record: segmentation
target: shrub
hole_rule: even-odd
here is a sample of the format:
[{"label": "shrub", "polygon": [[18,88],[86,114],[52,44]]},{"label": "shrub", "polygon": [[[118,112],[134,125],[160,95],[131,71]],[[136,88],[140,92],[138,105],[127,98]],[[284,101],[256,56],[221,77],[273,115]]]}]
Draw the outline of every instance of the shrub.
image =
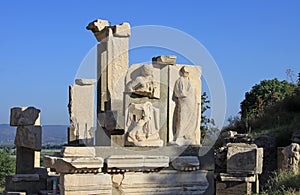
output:
[{"label": "shrub", "polygon": [[15,159],[9,155],[6,151],[1,149],[0,152],[0,187],[3,187],[5,184],[5,177],[9,175],[14,174],[15,170]]},{"label": "shrub", "polygon": [[263,187],[263,194],[270,194],[275,195],[288,194],[292,195],[293,194],[300,194],[300,174],[295,174],[291,172],[286,172],[281,171],[277,172],[273,172]]}]

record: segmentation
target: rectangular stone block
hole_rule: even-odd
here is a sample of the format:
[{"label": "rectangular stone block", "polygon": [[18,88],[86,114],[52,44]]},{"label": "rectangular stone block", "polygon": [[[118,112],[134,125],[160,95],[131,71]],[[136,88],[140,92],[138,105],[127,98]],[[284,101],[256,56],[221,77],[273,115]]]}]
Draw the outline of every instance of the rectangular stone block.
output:
[{"label": "rectangular stone block", "polygon": [[247,182],[217,182],[216,185],[216,195],[251,195],[251,183]]},{"label": "rectangular stone block", "polygon": [[126,22],[123,23],[118,25],[113,26],[112,29],[113,27],[113,32],[114,36],[119,37],[129,37],[131,35],[130,28],[130,24]]},{"label": "rectangular stone block", "polygon": [[262,173],[263,159],[263,148],[256,148],[256,145],[240,144],[232,144],[228,146],[227,159],[227,173],[243,173],[260,174]]},{"label": "rectangular stone block", "polygon": [[5,190],[8,192],[26,192],[26,194],[38,194],[41,189],[46,189],[46,183],[45,179],[44,179],[35,174],[29,174],[29,176],[22,175],[20,176],[7,176],[6,179]]},{"label": "rectangular stone block", "polygon": [[33,107],[13,107],[15,108],[11,108],[10,121],[10,125],[13,126],[19,126],[36,125],[40,125],[40,110]]},{"label": "rectangular stone block", "polygon": [[61,174],[59,181],[59,189],[61,194],[64,195],[78,195],[95,194],[112,194],[112,187],[111,176],[108,174]]},{"label": "rectangular stone block", "polygon": [[101,172],[101,170],[103,166],[103,160],[101,157],[85,158],[76,158],[72,157],[74,158],[57,158],[54,163],[54,164],[49,167],[53,169],[58,173],[76,173],[74,172],[81,173],[94,173]]},{"label": "rectangular stone block", "polygon": [[69,111],[71,127],[69,129],[69,138],[68,143],[76,143],[80,145],[94,145],[94,87],[92,84],[86,85],[86,81],[81,80],[77,82],[83,85],[77,85],[77,84],[69,86]]},{"label": "rectangular stone block", "polygon": [[169,167],[169,157],[165,156],[152,156],[132,155],[114,155],[106,159],[107,167],[110,168],[115,168],[133,170],[141,169],[146,168],[152,168]]},{"label": "rectangular stone block", "polygon": [[17,129],[15,140],[15,145],[18,147],[24,147],[33,150],[37,151],[41,150],[42,142],[42,130],[41,126],[19,126]]},{"label": "rectangular stone block", "polygon": [[29,174],[34,173],[34,151],[30,149],[22,147],[17,147],[16,152],[17,152],[16,159],[16,173],[19,174]]},{"label": "rectangular stone block", "polygon": [[173,168],[177,170],[186,171],[191,171],[198,170],[200,165],[199,160],[197,156],[180,156],[175,158],[173,158],[171,163]]},{"label": "rectangular stone block", "polygon": [[204,194],[207,189],[209,185],[208,181],[206,177],[207,171],[182,172],[175,171],[161,171],[157,173],[133,173],[129,172],[124,174],[124,177],[120,184],[117,188],[122,194]]},{"label": "rectangular stone block", "polygon": [[177,57],[175,56],[156,56],[158,57],[153,57],[152,60],[153,63],[156,64],[172,65],[175,65],[176,63],[176,61]]},{"label": "rectangular stone block", "polygon": [[98,81],[94,79],[76,79],[75,82],[75,84],[82,86],[87,85],[93,85]]},{"label": "rectangular stone block", "polygon": [[255,176],[253,175],[249,175],[249,176],[246,174],[232,174],[224,173],[220,173],[219,176],[220,180],[226,182],[224,181],[228,182],[226,181],[235,182],[255,182]]},{"label": "rectangular stone block", "polygon": [[62,152],[63,157],[91,157],[95,157],[96,153],[95,155],[95,147],[74,147],[66,146],[68,147],[63,147]]}]

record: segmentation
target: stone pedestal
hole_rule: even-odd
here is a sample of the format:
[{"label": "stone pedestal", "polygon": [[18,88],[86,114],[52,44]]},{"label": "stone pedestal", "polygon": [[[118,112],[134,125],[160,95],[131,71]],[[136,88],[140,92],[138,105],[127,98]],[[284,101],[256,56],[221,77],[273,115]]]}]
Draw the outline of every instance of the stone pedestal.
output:
[{"label": "stone pedestal", "polygon": [[207,189],[209,184],[206,177],[207,171],[198,170],[200,171],[190,172],[166,171],[161,171],[157,173],[126,173],[121,177],[115,174],[112,178],[115,187],[117,192],[120,192],[115,194],[178,194],[203,194]]},{"label": "stone pedestal", "polygon": [[59,186],[60,194],[63,195],[79,195],[96,194],[111,195],[112,193],[112,187],[111,176],[107,174],[61,174],[59,182]]},{"label": "stone pedestal", "polygon": [[243,173],[256,174],[260,174],[262,173],[263,161],[263,148],[259,148],[258,149],[256,145],[245,144],[241,143],[233,143],[228,145],[227,160],[227,173]]}]

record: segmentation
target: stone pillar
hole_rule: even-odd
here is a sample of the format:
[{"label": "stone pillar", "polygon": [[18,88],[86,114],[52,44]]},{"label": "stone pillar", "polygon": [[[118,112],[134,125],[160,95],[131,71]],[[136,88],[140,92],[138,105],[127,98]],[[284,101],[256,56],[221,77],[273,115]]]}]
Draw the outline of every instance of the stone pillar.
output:
[{"label": "stone pillar", "polygon": [[68,132],[68,144],[71,145],[90,145],[88,146],[94,145],[94,84],[96,81],[92,79],[76,79],[74,84],[69,86],[69,103],[68,108],[69,106],[70,121],[71,125]]},{"label": "stone pillar", "polygon": [[97,89],[97,130],[96,145],[111,145],[110,138],[115,134],[121,134],[117,131],[124,131],[124,117],[123,102],[124,82],[125,74],[128,68],[128,39],[130,35],[130,27],[129,23],[124,23],[110,27],[108,20],[97,20],[88,24],[87,29],[92,31],[99,42],[100,42],[97,47]]},{"label": "stone pillar", "polygon": [[27,174],[34,173],[34,167],[39,166],[40,162],[40,158],[36,158],[35,155],[39,156],[39,151],[41,150],[42,142],[42,129],[40,125],[40,110],[33,107],[17,107],[11,109],[10,126],[17,126],[17,128],[15,140],[15,144],[17,148],[16,163],[16,174]]}]

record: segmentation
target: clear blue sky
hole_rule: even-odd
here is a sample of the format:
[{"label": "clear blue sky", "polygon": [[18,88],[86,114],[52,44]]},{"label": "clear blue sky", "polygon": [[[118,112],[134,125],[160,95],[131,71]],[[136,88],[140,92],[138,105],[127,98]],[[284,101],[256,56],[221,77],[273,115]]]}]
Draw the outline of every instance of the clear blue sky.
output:
[{"label": "clear blue sky", "polygon": [[[227,117],[239,113],[239,104],[243,99],[244,93],[261,80],[275,78],[286,79],[285,69],[293,69],[295,73],[300,72],[300,1],[294,0],[285,1],[269,0],[259,0],[243,1],[239,0],[213,1],[190,0],[186,1],[153,0],[149,1],[136,0],[128,1],[95,1],[81,1],[77,0],[61,1],[55,0],[49,1],[31,0],[21,1],[0,1],[0,123],[9,123],[9,111],[11,107],[18,106],[33,105],[42,110],[42,124],[69,124],[67,107],[68,101],[68,86],[73,83],[79,65],[87,53],[97,42],[93,35],[85,29],[87,24],[97,18],[108,19],[113,25],[126,21],[130,22],[131,26],[148,25],[162,25],[178,29],[191,35],[203,44],[211,54],[218,65],[223,77],[227,94]],[[148,61],[153,56],[146,54],[144,61]]]}]

